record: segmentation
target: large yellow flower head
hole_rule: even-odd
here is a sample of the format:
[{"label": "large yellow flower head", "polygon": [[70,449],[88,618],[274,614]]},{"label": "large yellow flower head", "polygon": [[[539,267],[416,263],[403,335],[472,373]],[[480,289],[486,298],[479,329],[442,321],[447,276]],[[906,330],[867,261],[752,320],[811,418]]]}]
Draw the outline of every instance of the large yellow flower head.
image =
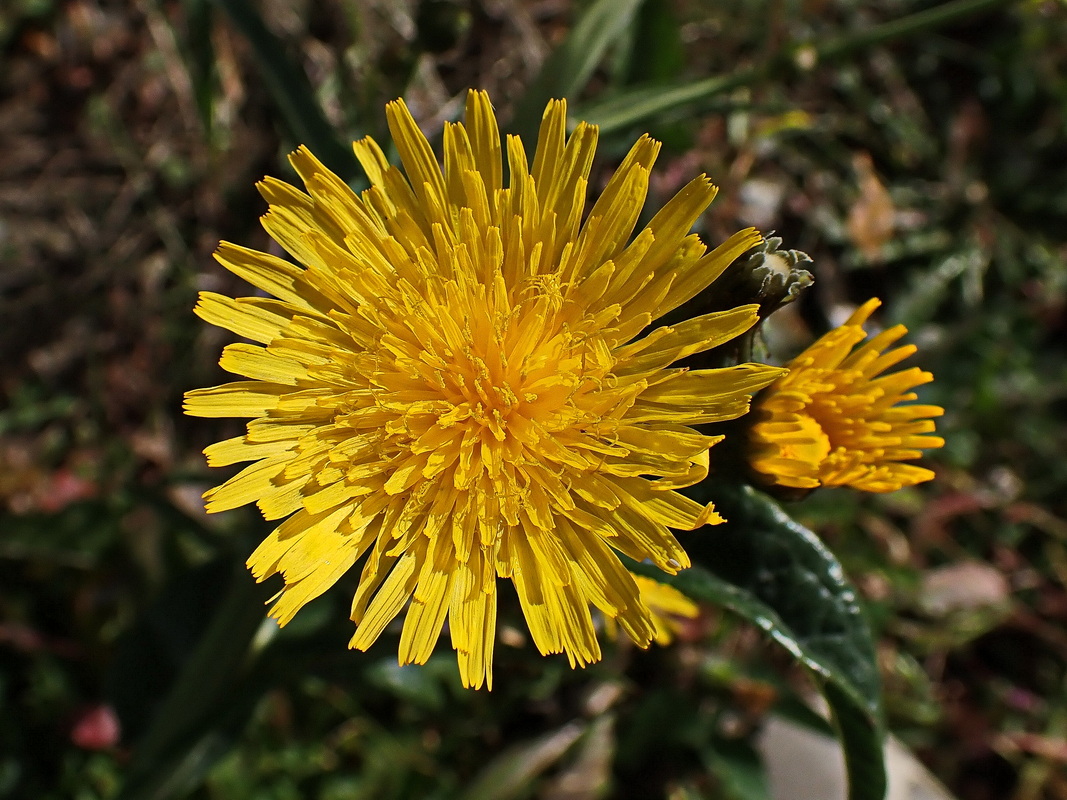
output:
[{"label": "large yellow flower head", "polygon": [[936,428],[932,418],[944,414],[942,407],[930,405],[898,405],[918,399],[911,390],[934,379],[931,374],[915,367],[885,375],[881,373],[915,353],[915,345],[906,345],[884,352],[908,331],[900,324],[877,334],[858,349],[852,349],[866,338],[863,326],[880,301],[872,298],[854,312],[844,325],[824,335],[788,365],[789,373],[759,395],[753,414],[756,421],[750,433],[752,467],[770,484],[806,489],[822,486],[847,486],[871,492],[887,492],[929,480],[935,475],[930,470],[900,462],[920,458],[924,449],[943,447],[944,439],[930,435]]},{"label": "large yellow flower head", "polygon": [[443,171],[402,100],[388,104],[388,123],[405,171],[392,166],[370,137],[354,146],[372,186],[358,196],[303,147],[289,157],[308,193],[267,177],[258,187],[270,205],[262,224],[299,264],[224,242],[215,255],[222,265],[277,299],[202,294],[195,310],[202,318],[262,344],[235,343],[224,348],[221,367],[251,379],[187,393],[186,412],[200,417],[251,417],[245,434],[206,449],[211,466],[254,462],[205,496],[212,513],[256,502],[267,520],[286,518],[247,561],[259,581],[278,572],[285,584],[270,613],[283,624],[363,558],[351,613],[357,627],[350,646],[366,650],[407,605],[398,651],[401,664],[427,660],[447,620],[465,686],[491,685],[498,577],[512,579],[535,643],[542,653],[565,652],[573,666],[601,657],[589,608],[595,605],[641,646],[654,636],[654,620],[615,550],[674,574],[690,562],[669,528],[690,529],[721,521],[713,510],[674,492],[707,476],[709,447],[719,440],[689,426],[734,418],[748,411],[751,395],[783,372],[755,363],[711,371],[669,368],[678,360],[736,337],[756,322],[756,305],[703,316],[635,338],[655,319],[690,299],[761,238],[750,228],[710,252],[689,230],[714,197],[715,189],[703,175],[684,187],[631,242],[659,144],[646,136],[637,141],[583,222],[584,200],[598,129],[582,122],[566,137],[566,103],[553,100],[545,112],[532,169],[517,137],[507,137],[508,187],[503,186],[500,134],[486,93],[470,92],[465,123],[445,126]]}]

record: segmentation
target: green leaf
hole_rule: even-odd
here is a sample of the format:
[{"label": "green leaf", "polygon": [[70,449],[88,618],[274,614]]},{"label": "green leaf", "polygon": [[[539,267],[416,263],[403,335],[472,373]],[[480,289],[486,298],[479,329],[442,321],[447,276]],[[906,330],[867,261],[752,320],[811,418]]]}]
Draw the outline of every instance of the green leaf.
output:
[{"label": "green leaf", "polygon": [[265,686],[259,681],[249,680],[250,669],[258,653],[254,638],[264,625],[265,615],[263,604],[268,594],[265,586],[254,582],[243,566],[234,565],[228,591],[166,696],[156,711],[146,732],[136,744],[119,800],[158,800],[182,795],[197,784],[210,767],[227,751],[244,726]]},{"label": "green leaf", "polygon": [[882,748],[884,736],[880,684],[873,640],[858,603],[854,588],[846,581],[841,566],[814,533],[792,520],[772,500],[748,487],[700,485],[693,490],[695,494],[710,494],[728,523],[693,534],[684,542],[696,565],[669,579],[649,564],[633,564],[633,571],[667,581],[692,598],[729,609],[762,629],[813,673],[827,700],[844,750],[850,785],[850,800],[882,800],[887,786]]},{"label": "green leaf", "polygon": [[214,103],[217,79],[215,63],[216,55],[212,39],[213,9],[209,0],[186,0],[185,5],[186,28],[184,37],[186,65],[200,121],[209,139],[213,134]]},{"label": "green leaf", "polygon": [[530,143],[535,139],[542,114],[548,100],[555,98],[574,98],[584,89],[609,47],[623,36],[643,0],[596,0],[587,7],[563,41],[544,63],[540,72],[530,85],[517,108],[509,128]]},{"label": "green leaf", "polygon": [[341,143],[336,133],[316,101],[316,95],[303,69],[288,57],[284,43],[270,31],[248,0],[213,0],[227,13],[234,25],[245,37],[251,45],[260,76],[278,108],[294,141],[308,146],[324,164],[345,180],[351,180],[359,173],[353,152]]},{"label": "green leaf", "polygon": [[686,56],[680,25],[672,3],[662,0],[646,0],[633,25],[633,40],[631,52],[631,82],[644,81],[664,81],[673,79],[680,75],[685,64]]}]

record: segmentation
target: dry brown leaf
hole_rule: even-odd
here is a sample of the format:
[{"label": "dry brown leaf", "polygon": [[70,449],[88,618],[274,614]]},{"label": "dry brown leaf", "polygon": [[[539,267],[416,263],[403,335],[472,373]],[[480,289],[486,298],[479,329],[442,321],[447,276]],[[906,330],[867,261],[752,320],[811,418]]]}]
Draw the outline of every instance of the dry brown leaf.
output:
[{"label": "dry brown leaf", "polygon": [[849,236],[865,257],[871,260],[880,260],[882,256],[882,248],[894,233],[895,208],[889,194],[875,173],[870,156],[866,153],[858,153],[854,157],[853,161],[858,180],[860,195],[850,210],[847,225]]}]

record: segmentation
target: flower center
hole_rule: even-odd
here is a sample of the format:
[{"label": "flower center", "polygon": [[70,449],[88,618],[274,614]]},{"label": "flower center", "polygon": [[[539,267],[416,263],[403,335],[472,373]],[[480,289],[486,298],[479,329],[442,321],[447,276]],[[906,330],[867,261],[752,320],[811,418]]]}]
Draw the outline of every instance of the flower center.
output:
[{"label": "flower center", "polygon": [[[593,469],[602,457],[590,451],[590,438],[617,403],[614,388],[612,352],[600,333],[605,322],[586,314],[564,298],[556,284],[536,278],[509,292],[501,282],[465,284],[450,279],[408,298],[391,314],[373,320],[387,331],[377,343],[369,383],[375,410],[389,414],[379,449],[394,475],[385,486],[390,493],[405,491],[424,481],[445,482],[477,496],[474,501],[489,516],[517,524],[527,504],[540,506],[539,514],[570,503],[564,473]],[[551,501],[540,491],[547,483],[556,487]]]}]

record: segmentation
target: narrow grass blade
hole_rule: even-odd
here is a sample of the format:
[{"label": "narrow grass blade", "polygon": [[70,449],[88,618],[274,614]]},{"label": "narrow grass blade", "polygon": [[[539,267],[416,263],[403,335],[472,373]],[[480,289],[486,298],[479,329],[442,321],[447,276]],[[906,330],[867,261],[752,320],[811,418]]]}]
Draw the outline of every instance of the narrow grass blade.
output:
[{"label": "narrow grass blade", "polygon": [[288,57],[284,44],[266,26],[260,16],[247,0],[213,0],[227,13],[234,25],[249,42],[262,79],[278,108],[295,143],[305,144],[329,167],[346,181],[358,174],[355,158],[350,148],[343,145],[315,99],[315,93],[302,68]]},{"label": "narrow grass blade", "polygon": [[633,20],[643,0],[596,0],[584,12],[559,46],[546,60],[539,74],[531,84],[522,100],[517,106],[515,115],[509,127],[512,132],[520,134],[526,141],[534,141],[545,105],[550,98],[574,98],[583,90],[610,46],[619,40]]},{"label": "narrow grass blade", "polygon": [[[956,0],[914,14],[832,38],[821,44],[800,44],[782,52],[780,56],[761,65],[729,74],[691,81],[666,84],[636,86],[617,93],[607,99],[584,106],[575,115],[586,121],[598,124],[603,134],[616,131],[687,105],[709,100],[739,87],[753,84],[772,75],[781,75],[812,68],[866,48],[937,28],[1009,3],[1014,0]],[[805,67],[800,66],[796,57],[803,50]]]}]

